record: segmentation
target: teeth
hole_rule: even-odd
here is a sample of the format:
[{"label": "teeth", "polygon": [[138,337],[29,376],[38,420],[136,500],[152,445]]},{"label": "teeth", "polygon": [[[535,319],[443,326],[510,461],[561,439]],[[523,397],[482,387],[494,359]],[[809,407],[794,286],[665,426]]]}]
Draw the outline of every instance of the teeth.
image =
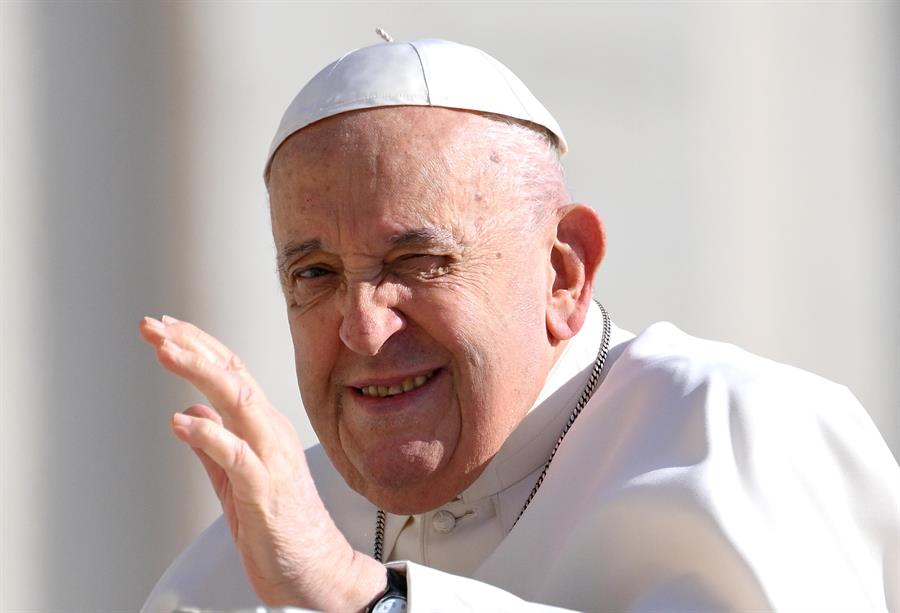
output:
[{"label": "teeth", "polygon": [[358,389],[363,395],[373,397],[383,397],[392,396],[404,393],[420,387],[433,376],[434,371],[425,375],[421,375],[414,377],[408,377],[400,384],[388,386],[379,386],[371,385]]}]

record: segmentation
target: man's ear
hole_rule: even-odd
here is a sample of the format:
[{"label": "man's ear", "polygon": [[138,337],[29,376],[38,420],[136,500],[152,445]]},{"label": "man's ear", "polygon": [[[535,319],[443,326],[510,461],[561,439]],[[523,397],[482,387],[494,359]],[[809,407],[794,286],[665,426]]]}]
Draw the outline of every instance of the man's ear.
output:
[{"label": "man's ear", "polygon": [[560,210],[556,230],[556,236],[551,253],[551,264],[554,277],[547,310],[547,327],[549,336],[558,341],[567,340],[576,334],[582,326],[592,299],[593,278],[605,254],[605,230],[602,220],[592,208],[582,204],[572,204]]}]

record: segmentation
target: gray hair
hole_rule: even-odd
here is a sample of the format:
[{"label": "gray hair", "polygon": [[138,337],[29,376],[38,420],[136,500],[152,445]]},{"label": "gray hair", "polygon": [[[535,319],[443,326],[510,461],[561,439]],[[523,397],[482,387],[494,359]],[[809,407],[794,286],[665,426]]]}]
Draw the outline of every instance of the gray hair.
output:
[{"label": "gray hair", "polygon": [[543,126],[502,115],[478,113],[492,120],[485,134],[492,142],[492,161],[502,163],[512,173],[513,189],[530,211],[532,225],[537,228],[559,207],[569,204],[569,196],[557,136]]}]

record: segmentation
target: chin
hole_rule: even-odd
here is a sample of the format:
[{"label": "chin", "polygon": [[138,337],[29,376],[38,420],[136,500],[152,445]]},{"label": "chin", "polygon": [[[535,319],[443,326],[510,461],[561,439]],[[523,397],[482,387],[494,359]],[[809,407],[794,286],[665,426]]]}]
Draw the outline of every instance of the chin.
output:
[{"label": "chin", "polygon": [[434,509],[454,499],[475,481],[484,469],[485,464],[473,471],[452,473],[446,470],[426,471],[414,470],[407,464],[405,470],[382,475],[380,479],[365,479],[361,489],[356,490],[378,507],[393,514],[406,515],[420,514]]},{"label": "chin", "polygon": [[366,492],[361,492],[367,499],[378,507],[390,513],[400,515],[415,515],[430,511],[454,499],[460,493],[453,491],[441,491],[429,486],[417,486],[399,489],[377,487],[372,487]]},{"label": "chin", "polygon": [[446,467],[447,459],[444,455],[442,446],[438,443],[417,442],[400,446],[385,457],[384,455],[375,461],[371,457],[356,468],[364,480],[366,489],[383,492],[391,492],[401,497],[405,493],[416,492],[429,488],[442,481],[441,477]]}]

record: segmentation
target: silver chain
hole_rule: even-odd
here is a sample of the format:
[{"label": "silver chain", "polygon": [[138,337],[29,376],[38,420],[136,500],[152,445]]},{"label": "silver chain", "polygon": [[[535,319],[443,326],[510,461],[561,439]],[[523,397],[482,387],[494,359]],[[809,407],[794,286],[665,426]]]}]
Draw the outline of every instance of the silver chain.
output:
[{"label": "silver chain", "polygon": [[[596,390],[607,357],[610,341],[611,323],[608,313],[603,305],[597,301],[603,317],[603,330],[601,344],[588,381],[555,444],[537,480],[512,526],[515,526],[536,495],[544,480],[551,464],[563,440],[579,415]],[[386,517],[385,511],[379,508],[376,515],[373,556],[378,562],[383,562],[384,536]]]}]

